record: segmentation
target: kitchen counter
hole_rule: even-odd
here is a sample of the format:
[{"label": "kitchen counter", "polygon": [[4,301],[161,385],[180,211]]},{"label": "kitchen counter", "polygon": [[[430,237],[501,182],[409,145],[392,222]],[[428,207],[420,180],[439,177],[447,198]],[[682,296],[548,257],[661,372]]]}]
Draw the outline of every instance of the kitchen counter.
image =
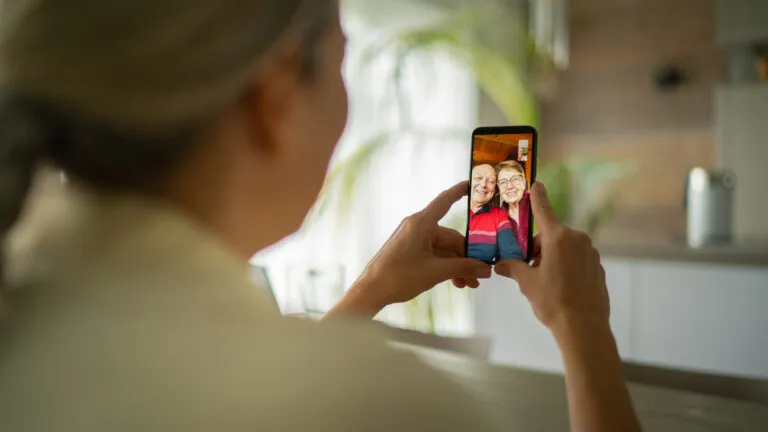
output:
[{"label": "kitchen counter", "polygon": [[[530,370],[485,364],[451,353],[426,348],[400,345],[396,344],[401,348],[415,352],[424,362],[441,371],[464,387],[466,391],[478,398],[502,421],[507,429],[513,431],[540,431],[555,432],[568,430],[568,417],[564,378],[560,375],[536,372]],[[706,431],[764,431],[768,420],[768,406],[685,391],[631,383],[629,389],[636,411],[645,430],[659,432]]]},{"label": "kitchen counter", "polygon": [[768,267],[768,243],[749,243],[699,248],[690,248],[681,241],[672,241],[668,242],[654,242],[626,244],[618,244],[614,243],[598,244],[597,247],[604,258],[620,258],[638,260],[684,262],[721,264]]}]

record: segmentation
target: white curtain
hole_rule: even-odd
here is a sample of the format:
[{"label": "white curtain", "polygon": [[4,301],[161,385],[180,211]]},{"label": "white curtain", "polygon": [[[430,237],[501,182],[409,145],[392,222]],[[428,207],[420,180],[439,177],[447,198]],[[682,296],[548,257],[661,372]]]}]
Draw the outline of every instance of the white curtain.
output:
[{"label": "white curtain", "polygon": [[[470,73],[445,55],[430,53],[414,57],[403,70],[401,100],[406,101],[409,129],[420,133],[396,133],[372,159],[368,169],[356,179],[356,192],[350,209],[343,217],[337,212],[329,212],[289,239],[254,258],[254,262],[268,267],[277,299],[285,310],[293,310],[299,300],[290,280],[305,267],[343,265],[347,287],[359,276],[368,261],[394,230],[404,217],[421,209],[441,191],[466,178],[468,171],[471,130],[477,122],[478,93],[475,83]],[[342,161],[370,139],[384,132],[405,131],[390,82],[396,59],[394,52],[383,52],[372,62],[363,62],[366,49],[404,26],[415,25],[440,17],[442,11],[424,6],[417,1],[376,1],[350,0],[344,3],[343,21],[349,40],[344,72],[350,97],[350,120],[334,160]],[[443,289],[434,300],[436,309],[435,330],[441,333],[466,334],[472,331],[470,299],[465,291]],[[379,318],[394,324],[413,327],[412,317],[401,307],[389,307]],[[466,201],[457,204],[453,212],[459,225],[466,206]]]}]

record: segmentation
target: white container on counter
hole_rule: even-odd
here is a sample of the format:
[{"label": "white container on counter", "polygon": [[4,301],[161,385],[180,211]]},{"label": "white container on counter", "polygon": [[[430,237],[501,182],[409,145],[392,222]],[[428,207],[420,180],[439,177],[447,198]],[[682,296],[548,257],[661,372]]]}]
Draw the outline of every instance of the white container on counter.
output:
[{"label": "white container on counter", "polygon": [[689,174],[687,182],[686,199],[687,225],[687,242],[689,246],[695,248],[732,243],[732,229],[733,199],[735,183],[734,175],[727,171],[709,171],[702,168],[694,168]]}]

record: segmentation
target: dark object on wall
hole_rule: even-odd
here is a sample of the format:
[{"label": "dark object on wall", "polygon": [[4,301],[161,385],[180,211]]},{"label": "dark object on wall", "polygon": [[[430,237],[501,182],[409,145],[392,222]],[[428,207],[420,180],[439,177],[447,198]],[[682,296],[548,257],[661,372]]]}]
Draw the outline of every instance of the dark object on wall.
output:
[{"label": "dark object on wall", "polygon": [[685,84],[688,78],[683,70],[677,66],[669,65],[661,68],[655,73],[654,78],[655,87],[661,91],[672,91],[678,89],[681,85]]}]

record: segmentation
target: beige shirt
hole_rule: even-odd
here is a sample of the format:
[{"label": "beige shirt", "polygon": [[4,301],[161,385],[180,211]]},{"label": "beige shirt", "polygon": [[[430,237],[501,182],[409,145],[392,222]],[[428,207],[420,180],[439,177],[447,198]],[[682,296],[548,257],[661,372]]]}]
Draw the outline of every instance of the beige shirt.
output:
[{"label": "beige shirt", "polygon": [[481,431],[490,429],[482,406],[454,383],[405,353],[389,350],[377,334],[360,325],[312,323],[279,317],[266,297],[248,281],[247,264],[229,254],[216,238],[180,213],[148,200],[124,197],[111,198],[69,193],[57,203],[44,228],[35,228],[31,238],[25,238],[26,251],[14,250],[9,268],[13,291],[5,294],[8,309],[0,324],[0,431],[283,431],[306,430],[333,431]]}]

